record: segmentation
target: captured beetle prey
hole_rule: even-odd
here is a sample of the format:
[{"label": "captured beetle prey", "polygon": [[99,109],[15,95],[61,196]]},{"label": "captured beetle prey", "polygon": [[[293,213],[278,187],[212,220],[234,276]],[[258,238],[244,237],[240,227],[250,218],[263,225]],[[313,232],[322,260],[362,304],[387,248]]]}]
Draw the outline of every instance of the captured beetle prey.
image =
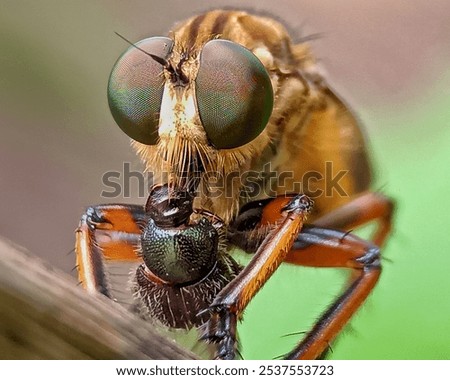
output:
[{"label": "captured beetle prey", "polygon": [[[114,66],[108,84],[109,107],[117,124],[127,135],[154,180],[146,206],[114,204],[89,207],[83,216],[76,234],[76,249],[80,281],[88,291],[103,293],[162,328],[192,337],[194,349],[202,346],[204,358],[234,359],[238,348],[237,324],[249,302],[282,263],[306,266],[348,268],[352,274],[346,288],[321,316],[302,340],[284,356],[288,359],[311,359],[323,357],[329,346],[374,288],[381,273],[380,247],[391,231],[393,204],[387,197],[371,191],[371,169],[360,125],[347,106],[328,86],[305,40],[295,45],[283,25],[273,19],[238,11],[215,10],[193,17],[175,27],[168,37],[151,37],[130,45]],[[377,227],[369,242],[348,232],[369,222],[377,222]],[[229,253],[234,246],[252,254],[249,264],[242,268]]]}]

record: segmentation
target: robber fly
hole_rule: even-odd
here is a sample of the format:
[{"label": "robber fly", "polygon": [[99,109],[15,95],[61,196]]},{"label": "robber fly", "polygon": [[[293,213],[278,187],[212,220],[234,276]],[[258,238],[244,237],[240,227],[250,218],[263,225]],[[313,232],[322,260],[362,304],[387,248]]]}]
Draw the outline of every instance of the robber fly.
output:
[{"label": "robber fly", "polygon": [[[371,171],[364,140],[359,124],[349,109],[329,87],[305,41],[294,45],[283,25],[273,19],[238,11],[216,10],[193,17],[175,27],[168,37],[152,37],[131,45],[114,66],[109,80],[108,98],[113,117],[121,129],[130,137],[148,172],[152,174],[154,185],[145,206],[112,204],[90,207],[82,218],[77,233],[77,258],[80,278],[87,291],[102,293],[130,307],[144,317],[172,330],[194,331],[194,341],[205,340],[214,352],[212,356],[221,359],[234,359],[238,343],[236,326],[246,306],[282,262],[305,266],[349,268],[353,270],[349,284],[286,358],[311,359],[320,357],[376,285],[381,269],[379,248],[390,233],[393,204],[387,197],[370,191]],[[362,240],[347,231],[371,221],[379,222],[371,241]],[[254,254],[248,265],[242,269],[228,253],[232,246]],[[328,169],[343,174],[339,181],[339,189],[330,189]],[[127,279],[120,289],[115,279],[120,273]]]}]

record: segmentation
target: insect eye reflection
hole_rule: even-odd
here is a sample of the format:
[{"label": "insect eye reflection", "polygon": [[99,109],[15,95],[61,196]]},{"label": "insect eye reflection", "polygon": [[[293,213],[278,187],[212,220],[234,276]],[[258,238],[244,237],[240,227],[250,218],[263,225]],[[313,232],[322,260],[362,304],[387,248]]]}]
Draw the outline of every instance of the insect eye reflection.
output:
[{"label": "insect eye reflection", "polygon": [[[210,144],[219,149],[228,149],[241,146],[251,141],[261,133],[267,124],[273,108],[273,91],[269,75],[263,65],[254,54],[239,44],[226,40],[217,39],[207,42],[200,53],[200,63],[195,83],[198,112]],[[165,37],[154,37],[143,40],[132,46],[119,58],[112,71],[108,86],[108,100],[113,117],[121,129],[131,138],[146,145],[155,145],[158,141],[159,117],[164,88],[164,64],[148,56],[155,56],[164,62],[172,53],[173,41]]]},{"label": "insect eye reflection", "polygon": [[200,65],[196,80],[196,89],[198,109],[203,126],[211,144],[219,149],[228,149],[241,146],[251,141],[259,135],[266,125],[271,114],[273,106],[273,91],[268,73],[262,64],[255,55],[245,48],[238,44],[227,40],[212,40],[205,44],[200,55]]}]

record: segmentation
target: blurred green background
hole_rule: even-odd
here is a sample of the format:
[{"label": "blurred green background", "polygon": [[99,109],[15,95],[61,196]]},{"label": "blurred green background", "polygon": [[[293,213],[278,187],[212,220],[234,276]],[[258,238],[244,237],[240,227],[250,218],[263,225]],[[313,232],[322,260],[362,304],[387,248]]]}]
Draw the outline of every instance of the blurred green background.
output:
[{"label": "blurred green background", "polygon": [[[270,13],[285,21],[297,37],[320,32],[323,37],[313,42],[314,51],[329,74],[329,82],[353,108],[365,125],[375,166],[376,186],[397,201],[395,230],[383,253],[388,258],[380,282],[372,296],[332,348],[331,359],[450,359],[450,241],[449,236],[450,128],[450,4],[447,0],[395,2],[382,0],[376,2],[346,1],[210,1],[207,6],[203,1],[20,1],[0,0],[0,234],[20,244],[68,273],[74,265],[74,255],[67,255],[74,243],[74,230],[86,205],[109,202],[144,203],[140,197],[102,199],[102,175],[110,170],[122,171],[123,162],[130,162],[135,170],[142,169],[129,144],[129,140],[115,125],[107,107],[106,82],[113,64],[127,45],[113,33],[118,32],[135,41],[152,35],[164,35],[175,22],[203,10],[225,6],[240,6]],[[307,329],[341,288],[345,280],[341,270],[296,268],[284,266],[249,306],[240,329],[243,347],[242,354],[247,359],[269,359],[288,351],[299,337],[281,335]]]}]

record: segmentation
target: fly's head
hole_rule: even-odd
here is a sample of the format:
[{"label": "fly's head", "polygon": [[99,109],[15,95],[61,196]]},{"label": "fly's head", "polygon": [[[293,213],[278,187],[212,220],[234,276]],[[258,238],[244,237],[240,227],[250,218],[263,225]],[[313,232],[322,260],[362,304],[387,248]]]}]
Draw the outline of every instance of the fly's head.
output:
[{"label": "fly's head", "polygon": [[240,44],[221,37],[220,33],[197,29],[197,34],[192,30],[196,27],[187,23],[185,27],[174,31],[170,37],[156,37],[145,39],[130,47],[117,61],[110,76],[108,91],[109,104],[114,118],[122,130],[133,139],[133,143],[146,165],[146,169],[154,173],[167,173],[167,181],[178,186],[199,182],[206,173],[223,174],[239,170],[243,163],[251,159],[262,145],[268,144],[269,136],[263,132],[272,112],[274,94],[269,74],[259,59],[249,50]]}]

